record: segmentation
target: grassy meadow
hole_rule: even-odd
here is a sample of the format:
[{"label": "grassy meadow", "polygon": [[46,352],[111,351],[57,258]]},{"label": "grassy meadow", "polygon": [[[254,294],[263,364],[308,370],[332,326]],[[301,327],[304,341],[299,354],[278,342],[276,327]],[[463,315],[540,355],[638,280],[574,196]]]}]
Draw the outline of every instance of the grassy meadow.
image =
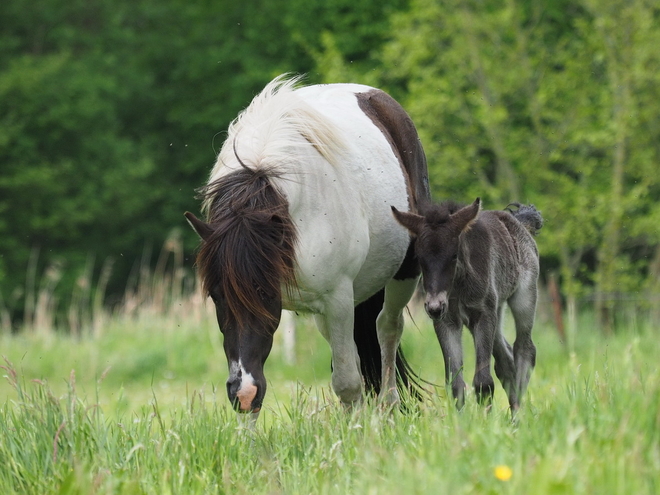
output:
[{"label": "grassy meadow", "polygon": [[[410,413],[387,413],[371,402],[352,412],[344,411],[330,389],[329,349],[308,318],[298,318],[296,350],[298,365],[286,364],[279,335],[265,369],[269,384],[263,411],[254,430],[247,429],[228,406],[224,385],[227,373],[221,337],[209,308],[197,301],[166,312],[153,311],[107,316],[76,337],[47,330],[0,335],[0,352],[5,358],[0,386],[0,494],[169,494],[202,493],[259,494],[389,493],[644,494],[660,493],[660,345],[654,327],[637,321],[604,339],[587,316],[581,319],[569,352],[560,344],[553,326],[540,317],[534,332],[538,351],[537,365],[519,421],[512,425],[503,391],[498,384],[494,406],[488,415],[469,397],[464,411],[456,412],[440,387],[429,400]],[[407,358],[425,379],[442,383],[442,356],[429,321],[420,314],[407,324],[404,341]],[[466,334],[466,382],[473,377],[473,351]]]}]

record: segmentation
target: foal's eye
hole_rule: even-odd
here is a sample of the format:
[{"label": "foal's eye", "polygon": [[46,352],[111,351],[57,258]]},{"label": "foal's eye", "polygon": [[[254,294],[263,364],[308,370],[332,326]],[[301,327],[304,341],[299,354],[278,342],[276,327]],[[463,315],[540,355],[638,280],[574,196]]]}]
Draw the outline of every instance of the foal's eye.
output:
[{"label": "foal's eye", "polygon": [[455,254],[453,254],[451,258],[452,261],[456,261],[458,257],[457,253]]}]

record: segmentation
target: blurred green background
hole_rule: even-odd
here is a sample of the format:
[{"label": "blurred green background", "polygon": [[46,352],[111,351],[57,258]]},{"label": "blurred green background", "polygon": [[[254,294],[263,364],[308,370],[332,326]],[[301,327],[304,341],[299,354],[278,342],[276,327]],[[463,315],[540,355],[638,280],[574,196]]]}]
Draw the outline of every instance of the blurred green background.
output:
[{"label": "blurred green background", "polygon": [[[0,327],[6,331],[43,325],[78,331],[105,307],[131,310],[154,298],[169,304],[195,287],[192,266],[197,237],[186,226],[181,213],[200,209],[193,190],[204,183],[229,123],[267,82],[282,72],[307,73],[306,83],[359,82],[384,88],[402,103],[417,124],[428,159],[434,198],[470,201],[481,195],[487,209],[501,209],[513,200],[536,204],[547,221],[539,238],[544,282],[555,277],[570,317],[585,305],[594,308],[602,329],[615,330],[620,308],[659,317],[660,254],[660,4],[650,0],[506,0],[502,1],[414,0],[206,0],[4,0],[0,5]],[[165,280],[168,294],[158,293]]]}]

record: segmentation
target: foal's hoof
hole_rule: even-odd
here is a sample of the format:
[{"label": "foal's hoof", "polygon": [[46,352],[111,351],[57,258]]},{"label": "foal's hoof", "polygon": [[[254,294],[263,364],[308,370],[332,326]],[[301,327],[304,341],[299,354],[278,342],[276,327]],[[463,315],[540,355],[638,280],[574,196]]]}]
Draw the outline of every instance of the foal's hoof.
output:
[{"label": "foal's hoof", "polygon": [[510,405],[511,417],[511,421],[514,425],[518,423],[518,414],[520,410],[520,405],[517,403]]}]

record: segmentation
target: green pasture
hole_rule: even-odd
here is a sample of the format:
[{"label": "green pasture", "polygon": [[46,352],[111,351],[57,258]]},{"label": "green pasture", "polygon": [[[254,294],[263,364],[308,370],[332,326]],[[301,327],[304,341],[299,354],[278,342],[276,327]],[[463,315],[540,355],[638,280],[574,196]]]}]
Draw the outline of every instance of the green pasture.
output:
[{"label": "green pasture", "polygon": [[[470,396],[463,412],[456,412],[440,387],[428,401],[406,414],[386,412],[371,402],[352,412],[342,409],[330,388],[329,349],[307,318],[298,319],[297,365],[285,364],[279,337],[267,365],[268,391],[263,411],[254,431],[247,429],[228,406],[224,387],[226,364],[216,323],[203,312],[199,314],[107,318],[94,334],[74,337],[50,332],[0,336],[0,350],[6,358],[0,392],[0,493],[45,494],[314,493],[429,493],[522,494],[549,493],[634,494],[660,492],[660,345],[653,327],[639,322],[604,339],[587,317],[581,320],[571,352],[564,348],[549,322],[539,321],[535,331],[539,359],[519,422],[511,423],[502,388],[497,388],[494,408],[488,415]],[[429,322],[420,314],[407,324],[404,345],[408,359],[424,378],[438,383],[442,381],[441,354]],[[466,334],[467,380],[471,380],[473,353]]]}]

